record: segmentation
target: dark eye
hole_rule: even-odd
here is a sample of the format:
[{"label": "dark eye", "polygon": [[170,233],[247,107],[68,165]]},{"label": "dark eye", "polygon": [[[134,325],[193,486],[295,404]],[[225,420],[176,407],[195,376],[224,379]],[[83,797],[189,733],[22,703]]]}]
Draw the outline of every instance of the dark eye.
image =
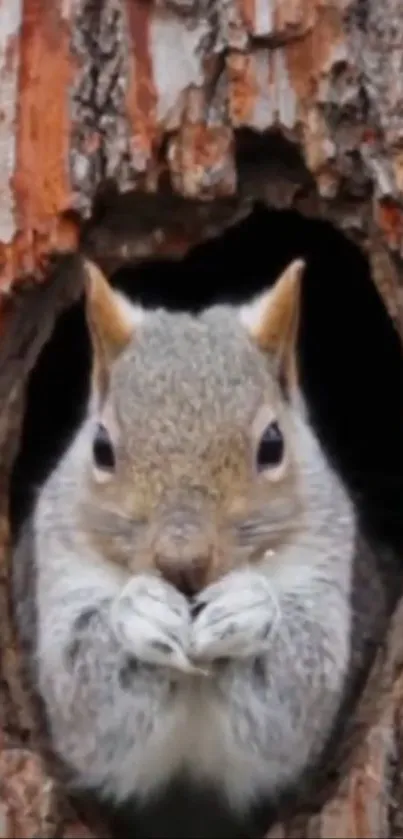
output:
[{"label": "dark eye", "polygon": [[267,468],[277,466],[282,460],[284,452],[284,440],[281,431],[277,422],[271,422],[266,428],[260,441],[257,453],[257,465],[259,470],[263,470]]},{"label": "dark eye", "polygon": [[96,434],[93,443],[93,456],[95,465],[99,469],[107,471],[113,471],[115,467],[115,457],[113,447],[106,428],[102,424],[98,424]]}]

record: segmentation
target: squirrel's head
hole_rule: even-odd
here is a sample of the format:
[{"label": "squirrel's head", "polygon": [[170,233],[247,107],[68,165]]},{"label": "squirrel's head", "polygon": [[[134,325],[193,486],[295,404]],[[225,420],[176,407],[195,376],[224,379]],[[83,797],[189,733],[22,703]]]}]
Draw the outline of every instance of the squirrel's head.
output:
[{"label": "squirrel's head", "polygon": [[113,290],[96,266],[87,262],[87,315],[94,351],[93,386],[97,407],[94,413],[92,447],[88,452],[88,480],[85,485],[87,524],[96,539],[101,539],[104,552],[129,566],[132,571],[154,570],[191,594],[235,566],[256,562],[289,538],[297,522],[301,504],[296,453],[298,437],[293,421],[293,398],[297,378],[296,353],[302,261],[294,261],[283,273],[272,288],[245,306],[214,306],[197,316],[141,309]]}]

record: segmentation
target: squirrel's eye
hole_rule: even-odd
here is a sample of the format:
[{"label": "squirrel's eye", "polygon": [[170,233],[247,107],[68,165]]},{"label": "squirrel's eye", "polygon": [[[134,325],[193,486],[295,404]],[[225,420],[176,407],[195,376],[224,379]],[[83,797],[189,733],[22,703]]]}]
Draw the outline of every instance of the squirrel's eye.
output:
[{"label": "squirrel's eye", "polygon": [[112,444],[106,429],[102,424],[99,423],[93,443],[93,455],[95,466],[101,470],[110,472],[114,470],[115,466],[115,456]]},{"label": "squirrel's eye", "polygon": [[267,426],[261,438],[257,453],[257,465],[259,470],[263,470],[270,467],[278,466],[282,460],[284,452],[284,439],[280,429],[278,423],[274,421]]}]

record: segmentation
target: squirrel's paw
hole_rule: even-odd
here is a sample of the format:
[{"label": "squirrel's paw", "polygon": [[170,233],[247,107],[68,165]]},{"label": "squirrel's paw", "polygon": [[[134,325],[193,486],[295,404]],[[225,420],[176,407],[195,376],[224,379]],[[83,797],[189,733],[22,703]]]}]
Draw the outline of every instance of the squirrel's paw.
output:
[{"label": "squirrel's paw", "polygon": [[279,607],[269,581],[261,574],[253,570],[232,572],[207,588],[195,599],[196,616],[192,628],[191,655],[194,660],[211,661],[218,658],[243,658],[256,656],[267,650],[270,635],[277,625],[279,618]]},{"label": "squirrel's paw", "polygon": [[188,653],[190,626],[190,613],[188,601],[175,588],[159,578],[149,575],[144,574],[131,577],[112,607],[112,621],[116,635],[125,648],[134,656],[145,663],[178,669],[187,672],[193,671],[194,667],[188,659]]}]

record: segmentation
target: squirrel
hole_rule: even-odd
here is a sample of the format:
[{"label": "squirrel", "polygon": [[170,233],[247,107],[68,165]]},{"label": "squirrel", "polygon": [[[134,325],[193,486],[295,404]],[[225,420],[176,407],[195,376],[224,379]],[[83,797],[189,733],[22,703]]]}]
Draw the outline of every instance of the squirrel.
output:
[{"label": "squirrel", "polygon": [[[39,493],[31,518],[14,548],[14,609],[17,628],[29,652],[32,678],[44,708],[53,750],[70,771],[72,790],[94,792],[118,809],[133,799],[137,813],[133,835],[153,837],[184,836],[217,837],[261,835],[251,816],[262,802],[275,802],[321,760],[342,705],[351,657],[353,616],[351,605],[356,537],[356,519],[352,501],[312,431],[298,381],[297,344],[304,261],[294,260],[271,287],[246,304],[214,305],[196,315],[143,309],[112,288],[96,264],[85,261],[85,307],[93,349],[92,391],[85,420]],[[173,805],[169,790],[183,790]]]}]

